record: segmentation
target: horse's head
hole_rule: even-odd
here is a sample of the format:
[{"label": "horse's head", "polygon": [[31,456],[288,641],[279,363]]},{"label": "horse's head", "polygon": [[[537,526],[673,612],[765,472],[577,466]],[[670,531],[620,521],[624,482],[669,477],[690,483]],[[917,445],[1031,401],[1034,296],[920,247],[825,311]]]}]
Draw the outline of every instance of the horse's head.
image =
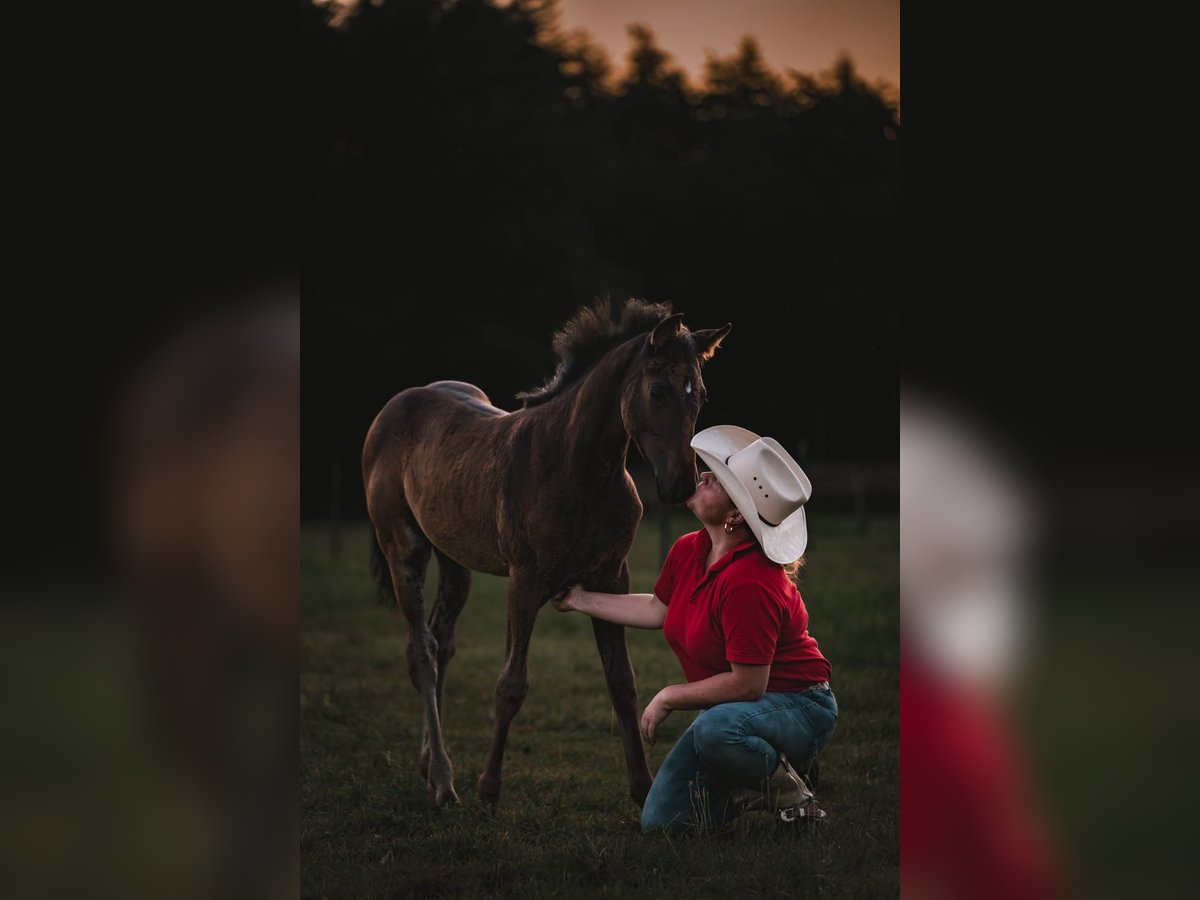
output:
[{"label": "horse's head", "polygon": [[698,477],[694,452],[690,445],[699,411],[707,396],[700,368],[713,354],[732,326],[692,332],[682,325],[682,313],[665,317],[648,335],[638,361],[626,383],[621,400],[621,414],[625,428],[653,470],[659,501],[680,504],[693,494]]}]

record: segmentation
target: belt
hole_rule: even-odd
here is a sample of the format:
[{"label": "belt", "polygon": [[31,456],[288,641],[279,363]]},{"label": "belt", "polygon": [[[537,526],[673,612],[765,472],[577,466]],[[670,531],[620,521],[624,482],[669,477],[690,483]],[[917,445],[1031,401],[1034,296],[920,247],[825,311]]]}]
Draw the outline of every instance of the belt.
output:
[{"label": "belt", "polygon": [[829,681],[823,681],[821,682],[810,685],[801,691],[801,693],[813,690],[832,690]]}]

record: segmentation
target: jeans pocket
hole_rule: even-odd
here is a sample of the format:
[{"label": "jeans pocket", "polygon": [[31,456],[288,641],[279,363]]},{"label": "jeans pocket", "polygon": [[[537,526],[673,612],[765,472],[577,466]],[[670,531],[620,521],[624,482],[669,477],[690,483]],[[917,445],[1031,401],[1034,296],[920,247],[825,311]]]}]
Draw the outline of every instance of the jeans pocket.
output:
[{"label": "jeans pocket", "polygon": [[814,736],[822,746],[831,735],[835,728],[838,720],[838,707],[830,695],[828,698],[812,699],[805,706],[804,711],[812,726]]}]

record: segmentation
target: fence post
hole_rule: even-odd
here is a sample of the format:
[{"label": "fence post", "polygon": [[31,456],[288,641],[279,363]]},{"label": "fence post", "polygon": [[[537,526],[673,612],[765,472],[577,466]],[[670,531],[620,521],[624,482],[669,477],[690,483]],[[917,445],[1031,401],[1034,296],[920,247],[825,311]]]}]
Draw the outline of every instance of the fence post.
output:
[{"label": "fence post", "polygon": [[341,477],[339,461],[335,459],[331,462],[330,477],[330,555],[333,560],[339,560],[341,551],[340,520],[340,483]]},{"label": "fence post", "polygon": [[671,546],[670,525],[670,516],[668,504],[658,503],[659,511],[660,560],[659,567],[660,571],[665,562]]},{"label": "fence post", "polygon": [[865,533],[867,526],[865,503],[865,480],[861,471],[855,469],[851,477],[853,504],[853,509],[857,522],[857,529],[860,534]]}]

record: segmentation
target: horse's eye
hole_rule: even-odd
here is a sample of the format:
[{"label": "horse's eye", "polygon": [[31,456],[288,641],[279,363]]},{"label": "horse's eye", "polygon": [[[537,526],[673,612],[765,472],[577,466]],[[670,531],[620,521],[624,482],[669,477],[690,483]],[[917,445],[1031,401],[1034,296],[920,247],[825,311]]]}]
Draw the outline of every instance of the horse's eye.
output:
[{"label": "horse's eye", "polygon": [[666,396],[666,389],[664,385],[660,384],[655,384],[650,387],[650,395],[653,400],[658,401],[664,400]]}]

